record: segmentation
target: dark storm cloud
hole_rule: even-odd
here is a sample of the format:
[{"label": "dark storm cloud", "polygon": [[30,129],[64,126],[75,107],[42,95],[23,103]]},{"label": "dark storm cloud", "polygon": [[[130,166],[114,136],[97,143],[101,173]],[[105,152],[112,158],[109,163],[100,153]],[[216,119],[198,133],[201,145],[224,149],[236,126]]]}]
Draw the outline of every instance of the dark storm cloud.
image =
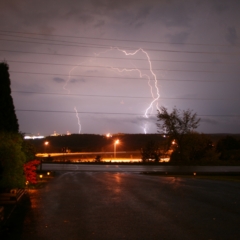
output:
[{"label": "dark storm cloud", "polygon": [[139,22],[135,24],[135,28],[141,28],[144,24],[144,22],[142,21],[140,22]]},{"label": "dark storm cloud", "polygon": [[[87,0],[79,2],[74,0],[64,1],[63,0],[59,1],[57,5],[50,1],[36,1],[24,0],[20,2],[11,0],[13,1],[4,1],[4,4],[0,4],[8,10],[8,13],[12,12],[13,17],[11,18],[11,14],[5,17],[9,26],[7,27],[14,27],[15,22],[18,22],[24,30],[34,26],[38,28],[33,29],[45,34],[52,34],[56,29],[55,25],[60,23],[65,24],[71,22],[75,24],[73,27],[77,26],[87,28],[88,24],[97,27],[101,27],[107,24],[112,25],[115,23],[124,26],[128,25],[128,27],[132,26],[136,28],[141,28],[144,24],[146,20],[150,20],[153,18],[160,20],[168,27],[181,26],[189,26],[190,18],[186,8],[187,4],[185,3],[179,3],[175,0],[167,1],[164,0],[160,1],[155,0],[143,1],[132,0],[116,1],[107,0],[105,1],[87,1]],[[42,7],[44,5],[48,6],[46,8]]]},{"label": "dark storm cloud", "polygon": [[182,43],[186,42],[187,39],[189,35],[189,33],[185,31],[184,32],[180,32],[173,34],[167,34],[167,36],[169,39],[170,43]]},{"label": "dark storm cloud", "polygon": [[[24,1],[18,12],[19,14],[18,18],[22,21],[21,23],[24,28],[38,25],[38,30],[39,30],[45,33],[52,33],[54,28],[50,25],[49,20],[53,20],[54,16],[58,15],[58,13],[55,5],[54,5],[49,2],[47,3],[48,7],[46,8],[42,8],[42,3],[39,1],[35,2],[29,1]],[[16,3],[20,5],[22,4]]]},{"label": "dark storm cloud", "polygon": [[52,79],[54,80],[54,81],[58,83],[65,83],[66,81],[62,78],[56,77]]},{"label": "dark storm cloud", "polygon": [[217,0],[218,1],[213,1],[212,4],[212,10],[217,13],[220,14],[221,14],[229,9],[227,2],[228,1],[223,0],[225,1],[221,1]]},{"label": "dark storm cloud", "polygon": [[191,19],[191,17],[190,16],[194,13],[188,11],[187,2],[186,3],[181,1],[181,2],[175,4],[171,4],[171,0],[169,3],[170,4],[158,5],[154,10],[153,18],[162,22],[168,27],[190,27]]},{"label": "dark storm cloud", "polygon": [[[110,4],[106,9],[107,14],[109,14],[113,17],[117,19],[121,19],[122,24],[128,24],[135,27],[140,27],[144,25],[145,21],[149,21],[158,22],[167,26],[168,27],[189,27],[191,20],[190,14],[188,10],[188,1],[180,2],[175,0],[165,1],[164,0],[160,1],[151,0],[147,1],[138,1],[133,0],[129,1],[124,1],[124,4],[119,5],[116,9],[116,6]],[[113,16],[112,13],[114,10],[115,14]]]},{"label": "dark storm cloud", "polygon": [[135,26],[139,26],[138,27],[143,25],[144,21],[149,15],[151,11],[151,8],[147,6],[143,6],[142,8],[138,9],[137,8],[134,12],[130,12],[130,13],[129,17],[133,20],[130,20],[132,21],[130,22],[135,24]]},{"label": "dark storm cloud", "polygon": [[[55,24],[59,24],[61,22],[65,24],[72,21],[77,25],[85,27],[89,24],[96,27],[102,27],[103,25],[116,23],[124,26],[127,24],[134,27],[139,28],[143,26],[146,20],[150,20],[160,21],[159,24],[163,24],[168,27],[190,27],[194,17],[194,13],[197,9],[196,4],[199,3],[195,1],[163,0],[151,0],[147,1],[129,0],[118,1],[106,0],[94,0],[90,1],[84,0],[80,2],[75,0],[60,0],[56,3],[43,0],[41,1],[32,1],[28,0],[18,1],[11,0],[9,1],[1,1],[0,7],[9,12],[5,19],[7,24],[11,24],[13,28],[16,22],[21,23],[21,28],[28,28],[32,26],[36,26],[38,31],[45,34],[52,34],[56,29]],[[229,4],[224,1],[213,1],[211,2],[213,10],[220,14],[228,9]],[[41,6],[48,6],[45,8]]]},{"label": "dark storm cloud", "polygon": [[144,25],[146,18],[150,15],[151,9],[150,7],[145,6],[140,9],[141,10],[136,11],[136,14],[133,15],[130,24],[133,24],[135,28],[140,28]]},{"label": "dark storm cloud", "polygon": [[104,20],[100,20],[93,26],[96,28],[101,27],[105,25],[105,21]]},{"label": "dark storm cloud", "polygon": [[[115,10],[115,14],[111,14],[113,13],[110,11],[106,14],[109,16],[113,19],[119,24],[117,25],[129,26],[127,27],[131,26],[135,28],[138,28],[144,25],[144,23],[149,16],[151,12],[151,6],[150,8],[147,4],[143,6],[141,6],[141,5],[137,7],[135,6],[130,6],[129,8],[119,9]],[[121,19],[120,21],[118,20]]]},{"label": "dark storm cloud", "polygon": [[94,16],[94,12],[92,12],[93,7],[89,7],[88,1],[81,1],[81,2],[73,0],[65,1],[65,0],[53,1],[45,1],[47,0],[37,1],[26,0],[18,1],[14,0],[6,1],[4,0],[0,2],[0,8],[5,10],[3,13],[7,12],[6,17],[1,14],[0,18],[4,17],[6,23],[5,28],[10,27],[14,29],[17,21],[21,28],[22,29],[28,29],[34,27],[34,31],[38,31],[45,34],[52,34],[55,29],[53,25],[57,25],[61,22],[65,24],[68,22],[72,21],[80,25],[88,23],[93,22]]},{"label": "dark storm cloud", "polygon": [[235,27],[229,27],[227,30],[226,36],[226,40],[232,45],[235,45],[237,43],[238,39],[238,37],[237,32]]},{"label": "dark storm cloud", "polygon": [[74,7],[69,10],[68,11],[63,17],[64,19],[68,20],[72,19],[80,23],[81,24],[85,24],[93,22],[94,19],[94,15],[93,17],[92,12],[86,11],[85,12],[83,6],[82,8],[76,7]]},{"label": "dark storm cloud", "polygon": [[143,7],[137,12],[136,17],[138,19],[144,19],[148,17],[151,11],[151,8],[146,6]]}]

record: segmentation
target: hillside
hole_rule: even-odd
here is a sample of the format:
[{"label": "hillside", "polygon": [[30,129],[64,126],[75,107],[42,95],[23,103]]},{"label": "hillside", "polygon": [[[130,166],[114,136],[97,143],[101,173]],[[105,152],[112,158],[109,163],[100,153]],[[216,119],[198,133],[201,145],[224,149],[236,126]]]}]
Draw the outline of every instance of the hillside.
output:
[{"label": "hillside", "polygon": [[[117,146],[118,151],[140,151],[141,148],[145,146],[147,142],[151,141],[161,143],[166,139],[159,134],[116,134],[109,138],[104,135],[86,134],[74,134],[67,136],[49,136],[44,139],[26,140],[31,142],[36,148],[38,152],[62,152],[65,148],[73,152],[83,152],[100,151],[104,152],[113,151],[114,146],[114,142],[119,138],[119,143]],[[215,145],[221,138],[230,135],[240,140],[240,134],[208,134],[212,140]],[[48,146],[43,145],[47,141],[49,142]]]}]

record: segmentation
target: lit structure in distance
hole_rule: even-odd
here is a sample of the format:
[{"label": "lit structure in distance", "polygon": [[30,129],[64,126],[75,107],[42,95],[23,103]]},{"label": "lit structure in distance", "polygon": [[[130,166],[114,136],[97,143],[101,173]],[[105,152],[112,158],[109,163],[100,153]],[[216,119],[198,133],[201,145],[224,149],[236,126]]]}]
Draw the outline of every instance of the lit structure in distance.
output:
[{"label": "lit structure in distance", "polygon": [[119,140],[117,139],[114,143],[114,158],[116,158],[116,145],[119,144]]}]

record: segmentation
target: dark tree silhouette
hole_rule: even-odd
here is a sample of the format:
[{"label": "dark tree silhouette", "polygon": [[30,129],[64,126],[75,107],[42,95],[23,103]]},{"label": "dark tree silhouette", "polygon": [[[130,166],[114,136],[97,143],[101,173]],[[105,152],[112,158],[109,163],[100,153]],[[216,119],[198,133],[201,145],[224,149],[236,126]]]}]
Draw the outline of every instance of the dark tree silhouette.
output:
[{"label": "dark tree silhouette", "polygon": [[5,132],[13,132],[18,133],[19,129],[19,126],[17,117],[15,113],[15,109],[13,101],[11,94],[11,86],[9,71],[9,67],[7,63],[3,62],[1,63],[0,64],[0,132],[4,131]]},{"label": "dark tree silhouette", "polygon": [[160,133],[168,135],[169,143],[170,144],[171,144],[173,140],[176,144],[178,149],[177,149],[178,157],[179,160],[183,160],[185,147],[184,139],[186,135],[192,133],[194,129],[198,127],[200,120],[200,118],[198,118],[196,113],[194,113],[190,110],[180,110],[175,107],[174,107],[172,112],[169,113],[165,107],[161,107],[160,110],[157,115],[157,120],[161,123],[157,123],[157,127],[158,127]]},{"label": "dark tree silhouette", "polygon": [[240,160],[240,141],[235,138],[236,137],[231,136],[227,136],[219,140],[216,147],[216,151],[220,154],[220,157],[218,157],[222,160]]},{"label": "dark tree silhouette", "polygon": [[159,162],[161,155],[162,155],[161,152],[159,143],[153,142],[154,141],[150,141],[141,149],[142,161],[145,162],[153,161],[155,162]]}]

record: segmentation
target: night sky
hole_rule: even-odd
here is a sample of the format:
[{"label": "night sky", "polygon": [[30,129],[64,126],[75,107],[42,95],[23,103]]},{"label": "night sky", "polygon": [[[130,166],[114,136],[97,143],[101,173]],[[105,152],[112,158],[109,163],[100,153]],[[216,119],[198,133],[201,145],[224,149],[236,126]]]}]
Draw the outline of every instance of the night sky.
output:
[{"label": "night sky", "polygon": [[34,134],[49,135],[55,131],[59,133],[92,133],[96,134],[117,133],[157,133],[157,107],[164,106],[171,111],[174,106],[183,110],[191,109],[201,117],[199,132],[210,133],[240,133],[240,39],[240,0],[124,0],[120,1],[108,0],[60,0],[56,1],[36,0],[0,0],[0,60],[9,63],[12,94],[21,132]]}]

